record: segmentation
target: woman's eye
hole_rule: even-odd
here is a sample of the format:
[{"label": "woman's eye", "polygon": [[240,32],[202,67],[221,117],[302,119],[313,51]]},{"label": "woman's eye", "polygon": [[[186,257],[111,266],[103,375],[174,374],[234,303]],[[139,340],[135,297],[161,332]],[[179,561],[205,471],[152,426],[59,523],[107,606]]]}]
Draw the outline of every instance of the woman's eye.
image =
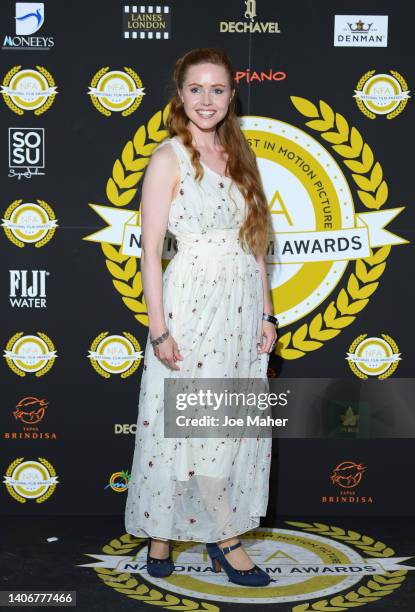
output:
[{"label": "woman's eye", "polygon": [[196,87],[194,87],[190,89],[191,93],[196,93],[198,90],[198,88]]},{"label": "woman's eye", "polygon": [[223,92],[223,90],[221,89],[215,89],[215,93],[218,94],[224,93]]}]

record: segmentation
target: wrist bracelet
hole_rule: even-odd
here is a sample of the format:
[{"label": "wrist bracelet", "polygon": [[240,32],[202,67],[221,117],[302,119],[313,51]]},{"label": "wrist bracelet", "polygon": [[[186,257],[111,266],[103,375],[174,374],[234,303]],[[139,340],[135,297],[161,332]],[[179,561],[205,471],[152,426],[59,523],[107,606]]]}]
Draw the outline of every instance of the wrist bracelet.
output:
[{"label": "wrist bracelet", "polygon": [[150,338],[150,343],[154,346],[159,344],[163,342],[169,335],[169,330],[167,330],[167,331],[157,338],[152,340]]},{"label": "wrist bracelet", "polygon": [[265,313],[263,313],[262,319],[265,320],[269,321],[273,323],[277,326],[279,324],[278,320],[275,316]]}]

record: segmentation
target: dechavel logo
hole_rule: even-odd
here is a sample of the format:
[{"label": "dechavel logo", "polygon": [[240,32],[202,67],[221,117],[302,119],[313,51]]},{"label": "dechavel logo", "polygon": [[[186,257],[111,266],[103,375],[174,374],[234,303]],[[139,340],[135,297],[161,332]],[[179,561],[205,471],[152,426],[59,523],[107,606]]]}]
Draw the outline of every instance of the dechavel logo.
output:
[{"label": "dechavel logo", "polygon": [[16,2],[16,11],[15,18],[16,22],[15,29],[17,35],[29,35],[38,31],[44,23],[44,3],[22,2]]}]

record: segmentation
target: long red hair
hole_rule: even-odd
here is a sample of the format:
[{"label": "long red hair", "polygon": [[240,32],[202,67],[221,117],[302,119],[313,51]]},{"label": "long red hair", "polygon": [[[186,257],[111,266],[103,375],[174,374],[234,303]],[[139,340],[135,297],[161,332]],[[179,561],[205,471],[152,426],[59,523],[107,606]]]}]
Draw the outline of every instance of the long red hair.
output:
[{"label": "long red hair", "polygon": [[245,197],[247,212],[244,222],[240,229],[239,236],[242,245],[246,245],[254,255],[265,255],[268,247],[269,235],[272,226],[269,209],[257,165],[256,158],[239,125],[236,112],[236,83],[234,79],[234,69],[226,53],[218,49],[210,48],[198,48],[190,51],[177,60],[173,73],[173,85],[176,91],[170,100],[170,110],[166,123],[169,137],[178,136],[189,151],[197,180],[202,179],[204,171],[199,159],[200,155],[192,143],[192,136],[187,126],[189,120],[185,112],[178,90],[182,88],[188,68],[194,65],[204,63],[210,63],[223,66],[227,73],[231,89],[235,93],[230,102],[227,114],[217,127],[218,140],[225,150],[228,156],[226,172],[235,182]]}]

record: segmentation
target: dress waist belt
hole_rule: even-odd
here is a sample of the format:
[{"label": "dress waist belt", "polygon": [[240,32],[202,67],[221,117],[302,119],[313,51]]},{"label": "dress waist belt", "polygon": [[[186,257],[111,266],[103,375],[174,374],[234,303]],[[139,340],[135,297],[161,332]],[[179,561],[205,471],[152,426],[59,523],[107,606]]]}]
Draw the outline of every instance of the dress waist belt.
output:
[{"label": "dress waist belt", "polygon": [[208,255],[214,257],[219,257],[224,255],[237,254],[242,254],[246,252],[242,249],[239,239],[239,226],[238,228],[220,229],[209,230],[204,233],[176,233],[175,237],[177,241],[177,245],[178,253],[196,255]]}]

